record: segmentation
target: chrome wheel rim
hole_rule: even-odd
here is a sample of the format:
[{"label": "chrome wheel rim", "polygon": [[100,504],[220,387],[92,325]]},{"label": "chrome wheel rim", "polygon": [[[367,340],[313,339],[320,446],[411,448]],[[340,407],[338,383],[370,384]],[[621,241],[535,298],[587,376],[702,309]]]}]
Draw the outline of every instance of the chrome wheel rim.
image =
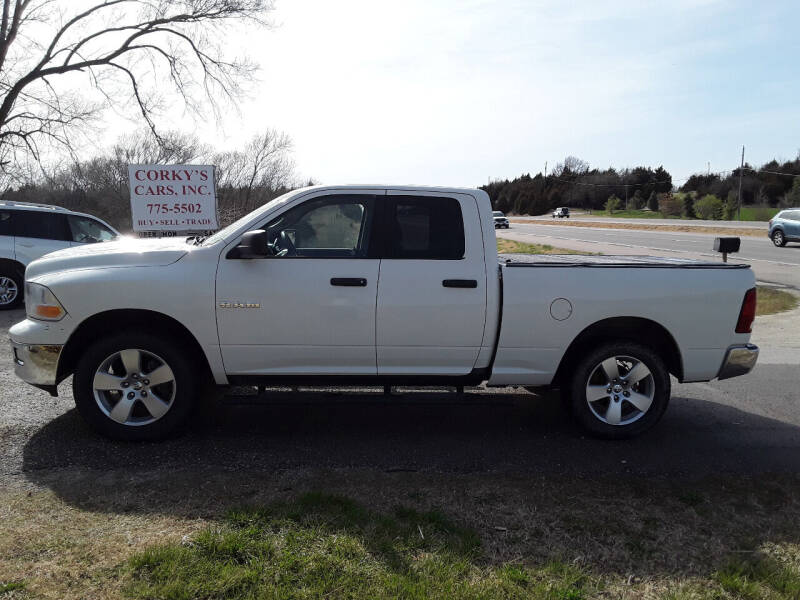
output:
[{"label": "chrome wheel rim", "polygon": [[19,292],[18,287],[15,281],[9,277],[2,276],[0,279],[0,305],[8,305],[15,301]]},{"label": "chrome wheel rim", "polygon": [[114,353],[105,359],[96,370],[92,384],[95,401],[102,412],[113,421],[126,426],[142,426],[151,424],[160,419],[168,412],[174,402],[176,391],[176,383],[173,371],[163,359],[154,353],[139,349],[126,349]]},{"label": "chrome wheel rim", "polygon": [[639,359],[629,356],[613,356],[604,360],[593,369],[586,384],[585,393],[587,405],[595,417],[602,422],[614,426],[623,426],[636,422],[646,414],[652,404],[655,393],[655,382],[650,369]]},{"label": "chrome wheel rim", "polygon": [[783,235],[782,233],[778,231],[773,234],[773,241],[776,246],[780,246],[783,242]]}]

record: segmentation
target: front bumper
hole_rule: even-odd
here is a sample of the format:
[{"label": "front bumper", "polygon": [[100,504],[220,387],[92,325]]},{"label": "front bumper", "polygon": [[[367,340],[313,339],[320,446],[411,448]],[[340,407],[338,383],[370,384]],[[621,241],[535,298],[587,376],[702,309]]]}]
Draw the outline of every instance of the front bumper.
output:
[{"label": "front bumper", "polygon": [[727,351],[718,375],[718,379],[721,380],[747,374],[755,367],[759,353],[759,349],[755,344],[749,344],[730,346]]},{"label": "front bumper", "polygon": [[16,343],[18,342],[11,341],[14,359],[15,374],[24,381],[49,392],[55,397],[56,394],[58,362],[63,349],[63,345],[41,345]]}]

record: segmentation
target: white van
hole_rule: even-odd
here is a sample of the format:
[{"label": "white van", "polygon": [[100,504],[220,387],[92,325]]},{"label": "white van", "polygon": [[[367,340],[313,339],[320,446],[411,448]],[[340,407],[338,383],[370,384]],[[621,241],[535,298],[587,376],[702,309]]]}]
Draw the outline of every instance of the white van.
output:
[{"label": "white van", "polygon": [[24,270],[31,261],[51,252],[83,244],[115,240],[120,234],[113,227],[93,216],[50,205],[0,200],[0,311],[18,307],[23,299]]}]

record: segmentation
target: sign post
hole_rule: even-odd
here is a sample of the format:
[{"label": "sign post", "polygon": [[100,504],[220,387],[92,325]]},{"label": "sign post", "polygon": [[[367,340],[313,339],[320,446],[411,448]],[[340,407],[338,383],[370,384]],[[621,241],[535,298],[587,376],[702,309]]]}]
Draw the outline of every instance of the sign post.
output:
[{"label": "sign post", "polygon": [[214,167],[210,165],[128,165],[133,230],[137,232],[158,232],[158,235],[176,235],[180,233],[196,233],[219,229],[214,176]]}]

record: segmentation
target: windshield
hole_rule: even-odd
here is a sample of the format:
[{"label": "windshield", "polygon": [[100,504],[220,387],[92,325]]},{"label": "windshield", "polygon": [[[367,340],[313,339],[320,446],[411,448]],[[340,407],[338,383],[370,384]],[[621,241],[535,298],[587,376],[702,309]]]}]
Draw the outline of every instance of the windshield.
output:
[{"label": "windshield", "polygon": [[493,211],[493,216],[498,217],[502,217],[505,215],[500,211]]},{"label": "windshield", "polygon": [[274,199],[230,224],[202,241],[202,245],[210,245],[222,239],[249,221],[255,219],[259,215],[271,210],[276,205],[285,202],[300,190],[293,190]]}]

